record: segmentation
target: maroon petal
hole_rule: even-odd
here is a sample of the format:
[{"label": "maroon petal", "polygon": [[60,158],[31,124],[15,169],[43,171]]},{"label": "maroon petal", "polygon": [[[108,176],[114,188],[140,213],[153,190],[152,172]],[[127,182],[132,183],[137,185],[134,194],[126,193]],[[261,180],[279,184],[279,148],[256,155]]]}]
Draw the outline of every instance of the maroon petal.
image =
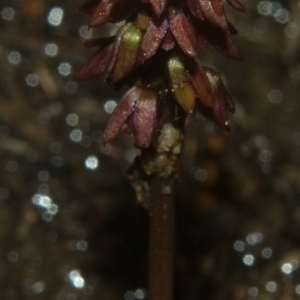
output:
[{"label": "maroon petal", "polygon": [[139,98],[140,94],[139,89],[133,87],[122,97],[117,106],[111,115],[108,121],[103,137],[103,143],[105,144],[109,142],[115,138],[122,130],[124,126],[128,119],[134,111],[136,102]]},{"label": "maroon petal", "polygon": [[216,48],[210,40],[210,38],[205,35],[204,34],[200,32],[197,36],[197,40],[199,47],[206,51],[210,52],[210,53],[214,52],[215,48]]},{"label": "maroon petal", "polygon": [[218,50],[226,56],[233,59],[240,60],[241,58],[240,52],[232,39],[229,31],[224,32],[224,31],[216,27],[206,21],[204,22],[200,22],[199,27],[197,31],[198,35],[197,38],[199,46],[205,49],[211,51],[214,49]]},{"label": "maroon petal", "polygon": [[204,18],[203,14],[201,10],[201,7],[199,6],[199,2],[194,0],[186,0],[188,6],[191,13],[196,17],[201,20],[204,20]]},{"label": "maroon petal", "polygon": [[199,62],[192,68],[189,68],[189,71],[190,79],[196,92],[197,96],[202,104],[207,107],[212,108],[214,105],[214,97],[210,82],[207,76],[205,71],[202,67]]},{"label": "maroon petal", "polygon": [[147,60],[155,54],[158,48],[162,42],[168,28],[168,22],[165,18],[164,21],[159,24],[157,24],[152,18],[149,22],[148,26],[144,35],[143,38],[140,48],[140,58],[141,62],[143,62]]},{"label": "maroon petal", "polygon": [[74,77],[75,80],[87,80],[96,78],[105,75],[107,67],[110,61],[111,52],[113,47],[112,43],[106,47],[97,51],[84,65],[80,70]]},{"label": "maroon petal", "polygon": [[116,22],[120,20],[125,18],[133,10],[128,4],[125,0],[102,0],[98,6],[96,8],[90,18],[89,22],[89,26],[92,27],[101,25],[105,24],[109,22]]},{"label": "maroon petal", "polygon": [[[117,2],[113,0],[102,0],[96,8],[92,14],[89,21],[89,26],[91,27],[104,24],[108,22],[112,19],[112,13],[115,7]],[[121,1],[123,0],[119,0],[119,2]]]},{"label": "maroon petal", "polygon": [[223,101],[226,105],[226,109],[232,113],[236,112],[235,111],[235,104],[234,102],[227,91],[220,77],[220,81],[217,92],[216,93],[217,97],[222,97],[223,99]]},{"label": "maroon petal", "polygon": [[222,128],[228,131],[230,130],[230,128],[226,106],[223,102],[219,101],[216,101],[216,102],[213,109],[213,118],[216,123]]},{"label": "maroon petal", "polygon": [[159,17],[162,13],[166,7],[168,2],[168,0],[149,0],[149,1],[151,4],[153,12]]},{"label": "maroon petal", "polygon": [[152,141],[153,137],[155,133],[157,120],[157,107],[156,94],[149,90],[141,89],[140,98],[136,103],[135,110],[133,116],[135,131],[135,146],[139,148],[148,148]]},{"label": "maroon petal", "polygon": [[170,29],[177,42],[183,51],[184,52],[190,56],[194,57],[196,56],[197,44],[197,38],[194,31],[192,26],[191,26],[186,18],[184,13],[182,11],[178,11],[178,12],[171,14],[169,24],[170,22]]},{"label": "maroon petal", "polygon": [[205,68],[205,72],[210,83],[212,88],[213,93],[215,98],[213,110],[213,117],[216,123],[221,127],[227,130],[229,130],[229,125],[227,113],[228,110],[232,112],[234,112],[235,109],[234,104],[227,91],[222,81],[220,74],[216,72],[209,68]]},{"label": "maroon petal", "polygon": [[240,11],[245,11],[245,10],[242,4],[237,0],[227,0],[228,3],[234,8]]},{"label": "maroon petal", "polygon": [[226,48],[225,52],[229,57],[237,60],[241,60],[242,58],[240,52],[237,47],[233,40],[232,41],[231,35],[228,31],[225,35],[224,48],[225,50]]},{"label": "maroon petal", "polygon": [[194,0],[198,2],[203,14],[208,21],[220,28],[226,31],[228,31],[228,26],[223,7],[223,3],[222,0]]}]

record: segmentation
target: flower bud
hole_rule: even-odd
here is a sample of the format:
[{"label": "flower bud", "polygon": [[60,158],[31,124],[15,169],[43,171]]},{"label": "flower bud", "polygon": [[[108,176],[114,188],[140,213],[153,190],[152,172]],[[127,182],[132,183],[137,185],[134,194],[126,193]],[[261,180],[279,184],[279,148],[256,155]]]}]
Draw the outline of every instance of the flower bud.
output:
[{"label": "flower bud", "polygon": [[178,10],[178,11],[172,13],[170,17],[170,29],[178,44],[183,51],[184,52],[190,56],[195,57],[198,46],[197,43],[197,37],[193,28],[188,21],[185,15],[182,10]]}]

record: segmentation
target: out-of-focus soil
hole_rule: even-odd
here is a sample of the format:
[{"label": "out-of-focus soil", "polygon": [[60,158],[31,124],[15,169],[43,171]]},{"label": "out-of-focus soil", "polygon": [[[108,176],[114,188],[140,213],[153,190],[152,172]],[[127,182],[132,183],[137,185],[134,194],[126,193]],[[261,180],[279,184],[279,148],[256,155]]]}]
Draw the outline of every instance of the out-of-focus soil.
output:
[{"label": "out-of-focus soil", "polygon": [[[83,48],[83,42],[93,34],[98,35],[100,30],[87,31],[87,18],[77,10],[80,3],[74,1],[2,0],[0,4],[0,196],[0,298],[4,300],[43,299],[47,300],[108,299],[143,300],[146,296],[147,237],[147,211],[136,204],[134,193],[126,177],[126,170],[138,152],[132,145],[132,139],[122,135],[110,145],[103,147],[101,138],[109,113],[120,95],[99,81],[77,84],[71,78],[91,53]],[[203,299],[229,300],[250,299],[295,299],[300,297],[300,139],[299,97],[300,67],[299,57],[300,35],[300,6],[298,1],[273,1],[243,0],[247,13],[237,13],[226,7],[232,21],[240,33],[234,37],[243,55],[243,62],[230,61],[218,54],[208,55],[200,53],[203,63],[220,71],[237,107],[230,133],[224,132],[203,117],[196,114],[188,118],[186,126],[186,137],[177,194],[176,299],[184,300]]]}]

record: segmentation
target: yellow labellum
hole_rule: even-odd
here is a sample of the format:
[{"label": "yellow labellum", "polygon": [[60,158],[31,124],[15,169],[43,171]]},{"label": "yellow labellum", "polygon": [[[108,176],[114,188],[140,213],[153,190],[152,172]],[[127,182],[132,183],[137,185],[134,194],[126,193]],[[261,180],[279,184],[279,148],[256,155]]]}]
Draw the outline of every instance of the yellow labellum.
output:
[{"label": "yellow labellum", "polygon": [[178,56],[172,56],[168,61],[168,67],[169,75],[171,80],[172,88],[175,98],[180,106],[188,113],[192,113],[193,109],[194,109],[196,96],[195,92],[187,76],[184,65],[181,61]]},{"label": "yellow labellum", "polygon": [[112,72],[111,77],[113,81],[117,81],[121,79],[129,73],[135,66],[137,58],[137,54],[142,37],[142,31],[133,24],[132,23],[128,23],[121,29],[117,35],[117,39],[121,39],[115,61],[114,68]]}]

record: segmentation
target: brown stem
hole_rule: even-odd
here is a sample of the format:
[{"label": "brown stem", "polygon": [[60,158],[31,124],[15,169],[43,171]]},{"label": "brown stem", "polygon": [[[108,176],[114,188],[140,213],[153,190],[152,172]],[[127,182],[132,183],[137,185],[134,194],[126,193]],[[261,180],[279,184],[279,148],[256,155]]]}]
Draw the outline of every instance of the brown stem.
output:
[{"label": "brown stem", "polygon": [[156,176],[152,179],[151,186],[151,201],[149,207],[149,252],[148,287],[148,300],[173,300],[173,282],[174,248],[174,178],[170,177],[166,179]]},{"label": "brown stem", "polygon": [[174,242],[174,193],[175,181],[178,176],[178,164],[183,138],[183,130],[184,118],[178,118],[176,106],[167,97],[165,105],[167,109],[163,109],[163,121],[158,135],[151,148],[142,150],[141,156],[137,158],[129,173],[129,177],[136,192],[138,202],[149,210],[149,237],[148,286],[148,300],[173,300]]}]

